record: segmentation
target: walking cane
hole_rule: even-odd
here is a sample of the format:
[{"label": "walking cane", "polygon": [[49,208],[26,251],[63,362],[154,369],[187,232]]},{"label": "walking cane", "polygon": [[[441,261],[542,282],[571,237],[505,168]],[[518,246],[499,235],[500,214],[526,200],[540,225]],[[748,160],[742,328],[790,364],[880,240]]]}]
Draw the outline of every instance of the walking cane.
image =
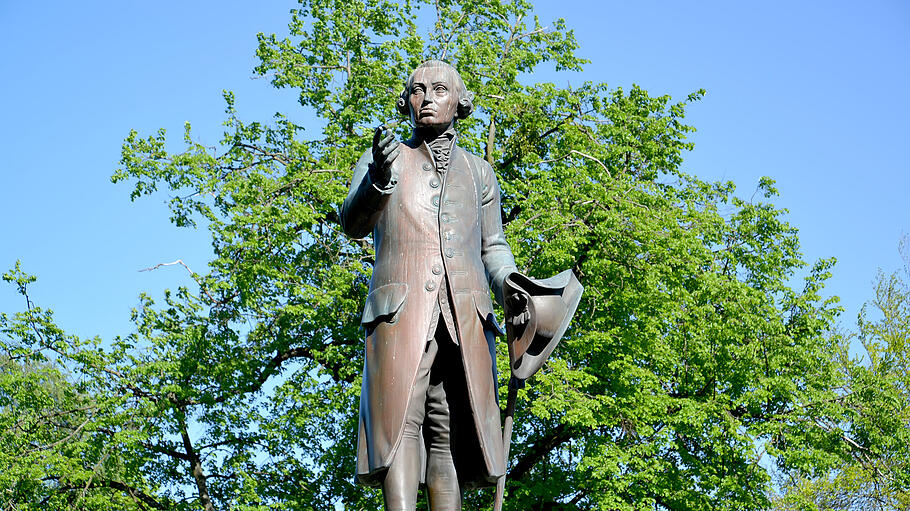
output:
[{"label": "walking cane", "polygon": [[[507,402],[504,421],[503,440],[503,448],[505,463],[505,468],[507,473],[512,431],[513,420],[518,389],[524,386],[524,381],[512,377],[509,382]],[[497,481],[496,491],[494,503],[494,511],[501,511],[503,502],[506,472]]]}]

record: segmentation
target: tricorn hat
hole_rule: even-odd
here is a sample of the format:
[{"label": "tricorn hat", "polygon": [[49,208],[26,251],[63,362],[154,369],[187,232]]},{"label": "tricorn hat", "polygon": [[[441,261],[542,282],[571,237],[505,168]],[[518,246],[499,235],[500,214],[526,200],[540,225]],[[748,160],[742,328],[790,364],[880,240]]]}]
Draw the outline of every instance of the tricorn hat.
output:
[{"label": "tricorn hat", "polygon": [[515,326],[509,320],[517,311],[510,311],[509,301],[506,300],[506,324],[512,375],[517,380],[527,380],[541,368],[564,334],[579,304],[583,288],[571,270],[566,270],[550,278],[537,280],[516,272],[511,274],[504,283],[506,297],[516,292],[525,295],[530,318],[525,324]]}]

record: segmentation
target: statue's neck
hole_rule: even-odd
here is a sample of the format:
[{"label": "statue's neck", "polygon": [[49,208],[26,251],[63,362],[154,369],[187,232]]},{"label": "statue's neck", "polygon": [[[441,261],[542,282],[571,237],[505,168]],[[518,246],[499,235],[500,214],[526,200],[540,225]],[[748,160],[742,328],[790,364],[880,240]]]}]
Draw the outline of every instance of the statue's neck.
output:
[{"label": "statue's neck", "polygon": [[414,139],[420,142],[431,143],[441,136],[446,135],[446,138],[452,138],[455,136],[454,121],[448,125],[438,126],[416,127],[413,133]]}]

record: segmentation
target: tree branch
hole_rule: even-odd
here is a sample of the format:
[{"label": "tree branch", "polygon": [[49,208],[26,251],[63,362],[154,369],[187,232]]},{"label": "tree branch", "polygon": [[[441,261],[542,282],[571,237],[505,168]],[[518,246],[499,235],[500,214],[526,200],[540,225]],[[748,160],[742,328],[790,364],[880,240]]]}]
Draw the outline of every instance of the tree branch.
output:
[{"label": "tree branch", "polygon": [[142,445],[149,450],[157,453],[162,454],[185,461],[190,461],[189,456],[185,453],[180,452],[168,447],[163,446],[155,444],[142,443]]},{"label": "tree branch", "polygon": [[[124,483],[119,481],[105,480],[94,480],[86,487],[90,489],[97,488],[110,488],[122,492],[149,507],[162,510],[169,509],[169,507],[163,504],[150,495]],[[64,485],[60,484],[59,491],[67,491],[82,490],[87,486]],[[60,482],[60,477],[56,479]]]},{"label": "tree branch", "polygon": [[565,424],[560,424],[546,435],[535,442],[508,473],[507,480],[516,481],[520,480],[527,476],[534,466],[554,449],[572,438],[574,432],[569,429]]}]

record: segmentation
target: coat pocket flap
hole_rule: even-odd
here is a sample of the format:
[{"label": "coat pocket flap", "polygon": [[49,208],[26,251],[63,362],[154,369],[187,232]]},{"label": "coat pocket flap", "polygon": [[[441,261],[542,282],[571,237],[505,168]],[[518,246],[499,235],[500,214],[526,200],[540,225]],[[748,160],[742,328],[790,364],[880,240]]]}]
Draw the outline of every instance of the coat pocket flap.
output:
[{"label": "coat pocket flap", "polygon": [[385,321],[391,323],[396,321],[401,308],[406,299],[408,292],[408,288],[407,284],[399,283],[394,283],[381,286],[373,290],[368,294],[362,315],[361,324],[366,327],[374,326],[377,323]]},{"label": "coat pocket flap", "polygon": [[492,305],[492,302],[488,293],[477,291],[473,292],[475,306],[479,315],[487,327],[491,328],[495,332],[497,336],[501,336],[505,335],[495,316]]}]

